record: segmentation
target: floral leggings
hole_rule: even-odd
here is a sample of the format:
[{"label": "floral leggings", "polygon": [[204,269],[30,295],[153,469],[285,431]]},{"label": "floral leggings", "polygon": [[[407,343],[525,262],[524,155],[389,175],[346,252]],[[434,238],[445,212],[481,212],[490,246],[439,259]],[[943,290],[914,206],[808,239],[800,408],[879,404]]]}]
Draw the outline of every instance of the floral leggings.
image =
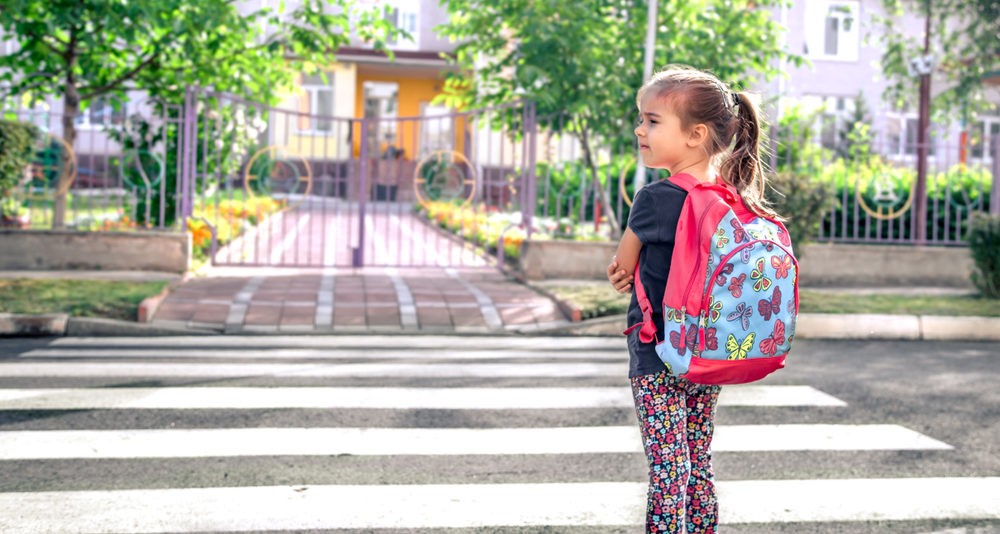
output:
[{"label": "floral leggings", "polygon": [[646,524],[648,533],[675,533],[702,534],[717,533],[717,503],[711,463],[711,442],[714,428],[713,419],[720,387],[695,384],[685,379],[675,377],[664,372],[631,378],[631,385],[649,467],[650,483],[648,493]]}]

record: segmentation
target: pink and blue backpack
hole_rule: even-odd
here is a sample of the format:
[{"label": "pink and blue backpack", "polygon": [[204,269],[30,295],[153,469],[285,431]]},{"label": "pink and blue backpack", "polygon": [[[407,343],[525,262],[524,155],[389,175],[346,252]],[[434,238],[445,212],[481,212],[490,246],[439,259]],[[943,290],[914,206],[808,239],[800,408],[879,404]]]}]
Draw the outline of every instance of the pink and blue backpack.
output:
[{"label": "pink and blue backpack", "polygon": [[793,338],[798,307],[798,266],[787,230],[781,222],[757,215],[749,210],[734,187],[723,182],[705,183],[688,174],[680,174],[667,179],[688,192],[678,223],[670,269],[663,301],[665,340],[656,339],[657,328],[652,319],[652,308],[636,269],[635,284],[636,297],[643,315],[643,322],[629,327],[626,334],[639,327],[640,342],[656,342],[655,350],[671,374],[702,384],[736,384],[756,381],[783,367]]}]

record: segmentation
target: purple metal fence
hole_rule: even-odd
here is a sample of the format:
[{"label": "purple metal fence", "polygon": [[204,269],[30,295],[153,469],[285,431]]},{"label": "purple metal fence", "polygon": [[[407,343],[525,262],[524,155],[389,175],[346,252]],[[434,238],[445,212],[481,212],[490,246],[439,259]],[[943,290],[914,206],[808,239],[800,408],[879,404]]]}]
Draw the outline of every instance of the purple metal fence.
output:
[{"label": "purple metal fence", "polygon": [[[32,162],[25,177],[13,193],[13,201],[22,206],[24,226],[39,229],[58,227],[85,230],[175,229],[179,214],[175,186],[181,160],[176,157],[175,145],[181,133],[182,107],[153,99],[136,100],[91,102],[88,108],[72,117],[50,109],[49,103],[39,101],[33,108],[5,109],[4,118],[34,124],[41,133]],[[65,131],[64,119],[72,119],[74,134]],[[67,142],[67,137],[75,137],[72,143]]]},{"label": "purple metal fence", "polygon": [[[778,172],[791,172],[829,187],[834,194],[835,202],[824,215],[816,236],[817,241],[837,242],[933,245],[964,245],[967,228],[973,212],[996,212],[1000,203],[1000,172],[996,163],[1000,157],[1000,140],[994,139],[990,145],[976,147],[958,144],[936,143],[931,147],[927,168],[924,202],[919,202],[916,196],[917,186],[916,144],[897,139],[881,139],[873,142],[866,148],[838,155],[836,148],[794,140],[790,143],[779,142],[773,145],[771,166]],[[920,240],[916,230],[920,221],[926,221],[925,239]]]},{"label": "purple metal fence", "polygon": [[530,227],[531,209],[522,209],[533,202],[532,105],[524,103],[482,110],[429,116],[342,118],[261,105],[234,96],[191,88],[186,101],[182,183],[185,216],[212,232],[211,259],[215,264],[332,267],[390,266],[395,267],[481,266],[497,263],[489,258],[503,253],[482,234],[494,227],[473,224],[472,228],[444,228],[429,216],[428,206],[449,207],[446,226],[464,218],[484,222],[486,214],[502,213]]}]

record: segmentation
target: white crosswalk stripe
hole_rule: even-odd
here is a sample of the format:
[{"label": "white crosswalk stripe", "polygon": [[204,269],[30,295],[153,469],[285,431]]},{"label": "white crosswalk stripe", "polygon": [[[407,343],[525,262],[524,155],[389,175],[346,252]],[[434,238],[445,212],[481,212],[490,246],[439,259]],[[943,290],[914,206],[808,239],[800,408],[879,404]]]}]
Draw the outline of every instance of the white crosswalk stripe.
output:
[{"label": "white crosswalk stripe", "polygon": [[[123,474],[92,487],[58,485],[69,473],[38,481],[26,478],[36,464],[55,472],[96,461],[94,472],[128,466],[119,462],[157,462],[165,471],[175,462],[241,461],[299,458],[333,458],[379,465],[391,458],[453,458],[456,473],[473,463],[529,461],[556,464],[617,454],[644,463],[631,392],[625,384],[626,360],[621,339],[481,337],[278,337],[172,338],[169,343],[141,338],[98,339],[64,338],[0,361],[0,416],[33,423],[26,427],[0,425],[0,465],[9,481],[0,495],[0,532],[235,532],[319,529],[369,529],[524,528],[635,527],[644,520],[646,481],[639,477],[608,475],[553,481],[526,469],[515,481],[435,483],[431,473],[416,483],[389,483],[382,477],[369,483],[311,482],[308,476],[293,486],[270,479],[216,487],[193,478],[190,484],[166,487],[156,482],[156,470],[133,483]],[[857,478],[854,472],[840,479],[719,480],[723,524],[948,519],[1000,519],[1000,477]],[[719,454],[870,454],[904,451],[949,454],[954,446],[896,423],[822,421],[848,406],[844,400],[806,385],[749,385],[724,388],[718,405],[725,410],[812,410],[809,421],[717,425],[712,450]],[[308,410],[330,417],[334,425],[254,425],[260,414],[284,414],[290,424]],[[565,424],[542,416],[560,410],[587,424]],[[586,377],[591,385],[537,387],[540,380],[557,379],[568,385]],[[266,385],[232,383],[249,378],[266,381]],[[183,385],[150,385],[167,380],[184,380]],[[371,380],[384,378],[386,383],[373,387]],[[342,385],[366,379],[365,385]]]},{"label": "white crosswalk stripe", "polygon": [[[306,387],[220,387],[208,388],[169,387],[151,388],[140,387],[95,389],[0,389],[0,398],[6,409],[27,410],[116,409],[256,409],[281,408],[427,409],[489,409],[493,410],[633,407],[631,390],[620,387],[519,387],[497,388],[475,387],[452,388]],[[742,386],[723,390],[719,400],[719,406],[843,406],[844,402],[807,386]]]},{"label": "white crosswalk stripe", "polygon": [[[564,427],[558,428],[446,429],[326,428],[264,428],[230,429],[60,431],[0,432],[0,460],[59,458],[127,458],[345,454],[358,455],[479,455],[502,454],[559,454],[643,452],[638,430],[634,427]],[[717,427],[713,443],[713,451],[860,450],[895,450],[950,449],[949,445],[896,425],[743,425]]]},{"label": "white crosswalk stripe", "polygon": [[[27,533],[60,531],[65,533],[124,532],[234,532],[264,530],[411,528],[476,528],[501,526],[636,525],[643,514],[646,484],[630,482],[606,483],[316,486],[17,493],[0,494],[0,525],[5,531]],[[728,503],[720,512],[720,523],[771,523],[951,518],[1000,519],[995,497],[1000,493],[1000,478],[929,478],[921,479],[788,480],[719,482],[719,501]]]}]

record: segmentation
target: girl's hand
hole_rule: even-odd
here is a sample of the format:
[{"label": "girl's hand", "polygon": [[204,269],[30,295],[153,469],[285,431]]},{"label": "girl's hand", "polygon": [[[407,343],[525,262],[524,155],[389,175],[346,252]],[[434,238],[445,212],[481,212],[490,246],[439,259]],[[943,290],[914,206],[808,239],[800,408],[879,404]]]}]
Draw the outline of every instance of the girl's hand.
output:
[{"label": "girl's hand", "polygon": [[620,294],[630,293],[632,290],[633,275],[626,276],[626,271],[623,269],[618,269],[619,265],[617,257],[613,257],[611,263],[606,270],[609,281],[613,286],[616,291]]}]

